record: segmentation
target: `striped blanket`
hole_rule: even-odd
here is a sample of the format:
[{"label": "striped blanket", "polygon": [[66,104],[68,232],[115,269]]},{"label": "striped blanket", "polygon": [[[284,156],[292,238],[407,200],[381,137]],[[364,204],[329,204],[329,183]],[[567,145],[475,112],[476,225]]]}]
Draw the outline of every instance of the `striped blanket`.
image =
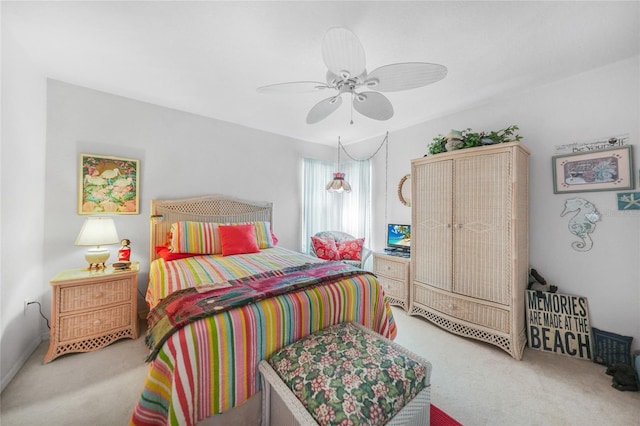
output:
[{"label": "striped blanket", "polygon": [[[268,358],[274,351],[316,331],[341,322],[355,321],[391,339],[396,337],[396,327],[390,307],[386,301],[381,287],[373,274],[356,275],[325,284],[317,285],[294,292],[267,298],[245,306],[238,307],[192,322],[172,334],[161,347],[155,359],[149,363],[149,370],[140,396],[130,420],[131,425],[192,425],[215,414],[227,411],[243,403],[260,390],[260,378],[257,366],[260,360]],[[315,261],[307,256],[276,247],[255,254],[225,257],[204,256],[167,262],[157,260],[150,265],[149,301],[159,301],[171,292],[166,285],[175,290],[189,286],[225,281]]]},{"label": "striped blanket", "polygon": [[146,300],[150,307],[154,307],[163,299],[175,292],[186,288],[197,287],[214,283],[221,283],[238,278],[313,262],[319,263],[323,260],[278,247],[262,250],[258,253],[229,256],[214,255],[206,256],[199,256],[168,262],[160,260],[151,263],[150,267],[149,280],[146,296]]},{"label": "striped blanket", "polygon": [[370,273],[338,261],[333,262],[311,263],[279,270],[265,272],[227,281],[225,286],[221,288],[202,292],[193,287],[175,292],[166,298],[151,311],[148,317],[148,328],[146,343],[151,352],[146,361],[153,361],[163,343],[177,330],[192,322],[233,308],[250,304],[266,298],[298,290],[323,283],[328,283],[346,277]]}]

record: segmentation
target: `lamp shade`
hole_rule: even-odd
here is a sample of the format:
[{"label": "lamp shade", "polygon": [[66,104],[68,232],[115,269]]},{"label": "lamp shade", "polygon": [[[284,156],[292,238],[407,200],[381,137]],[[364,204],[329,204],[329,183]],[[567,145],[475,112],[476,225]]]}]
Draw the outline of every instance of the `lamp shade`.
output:
[{"label": "lamp shade", "polygon": [[100,217],[87,217],[76,240],[75,245],[82,246],[98,246],[102,245],[115,244],[120,242],[114,222],[112,218]]},{"label": "lamp shade", "polygon": [[85,258],[89,265],[89,269],[104,269],[110,254],[108,249],[99,247],[102,245],[115,244],[120,241],[116,229],[114,222],[112,218],[98,217],[87,217],[76,240],[75,245],[82,246],[92,246],[85,254]]},{"label": "lamp shade", "polygon": [[350,184],[345,180],[345,173],[339,172],[333,174],[334,179],[327,184],[325,189],[330,192],[350,192],[351,188]]}]

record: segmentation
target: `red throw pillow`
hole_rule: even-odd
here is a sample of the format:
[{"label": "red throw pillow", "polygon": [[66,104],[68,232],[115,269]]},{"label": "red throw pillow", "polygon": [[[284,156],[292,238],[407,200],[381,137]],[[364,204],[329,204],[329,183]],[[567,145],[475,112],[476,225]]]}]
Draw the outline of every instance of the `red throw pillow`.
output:
[{"label": "red throw pillow", "polygon": [[166,261],[170,261],[180,259],[196,256],[200,256],[203,254],[191,253],[175,253],[171,252],[169,248],[165,246],[156,246],[155,249],[156,253],[163,259]]},{"label": "red throw pillow", "polygon": [[244,225],[220,225],[219,227],[222,249],[222,255],[225,256],[236,254],[255,253],[260,251],[256,238],[255,227],[253,224],[248,224]]},{"label": "red throw pillow", "polygon": [[354,240],[346,240],[338,242],[337,246],[339,255],[341,260],[348,260],[361,261],[361,254],[364,242],[364,238],[359,238]]},{"label": "red throw pillow", "polygon": [[340,260],[338,250],[334,239],[330,237],[311,237],[312,244],[315,251],[317,257],[321,259],[328,260]]}]

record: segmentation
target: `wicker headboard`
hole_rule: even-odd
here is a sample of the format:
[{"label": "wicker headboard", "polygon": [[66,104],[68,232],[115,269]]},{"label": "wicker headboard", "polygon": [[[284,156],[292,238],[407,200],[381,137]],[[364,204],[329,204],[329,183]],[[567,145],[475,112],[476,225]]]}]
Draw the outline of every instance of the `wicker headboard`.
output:
[{"label": "wicker headboard", "polygon": [[166,241],[172,223],[179,221],[216,222],[222,223],[235,222],[267,221],[272,224],[272,202],[256,202],[243,200],[223,195],[216,194],[190,198],[169,200],[151,200],[150,246],[150,262],[159,257],[155,251],[155,246],[162,246]]}]

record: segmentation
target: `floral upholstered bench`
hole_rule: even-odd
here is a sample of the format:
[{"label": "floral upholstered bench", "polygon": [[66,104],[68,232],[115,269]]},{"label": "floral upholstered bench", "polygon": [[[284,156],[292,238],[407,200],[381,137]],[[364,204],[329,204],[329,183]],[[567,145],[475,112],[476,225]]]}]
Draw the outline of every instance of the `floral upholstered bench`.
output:
[{"label": "floral upholstered bench", "polygon": [[261,361],[259,367],[263,380],[262,425],[415,425],[429,425],[430,416],[430,382],[431,364],[397,344],[356,323],[342,323],[316,332],[275,352],[268,361]]}]

